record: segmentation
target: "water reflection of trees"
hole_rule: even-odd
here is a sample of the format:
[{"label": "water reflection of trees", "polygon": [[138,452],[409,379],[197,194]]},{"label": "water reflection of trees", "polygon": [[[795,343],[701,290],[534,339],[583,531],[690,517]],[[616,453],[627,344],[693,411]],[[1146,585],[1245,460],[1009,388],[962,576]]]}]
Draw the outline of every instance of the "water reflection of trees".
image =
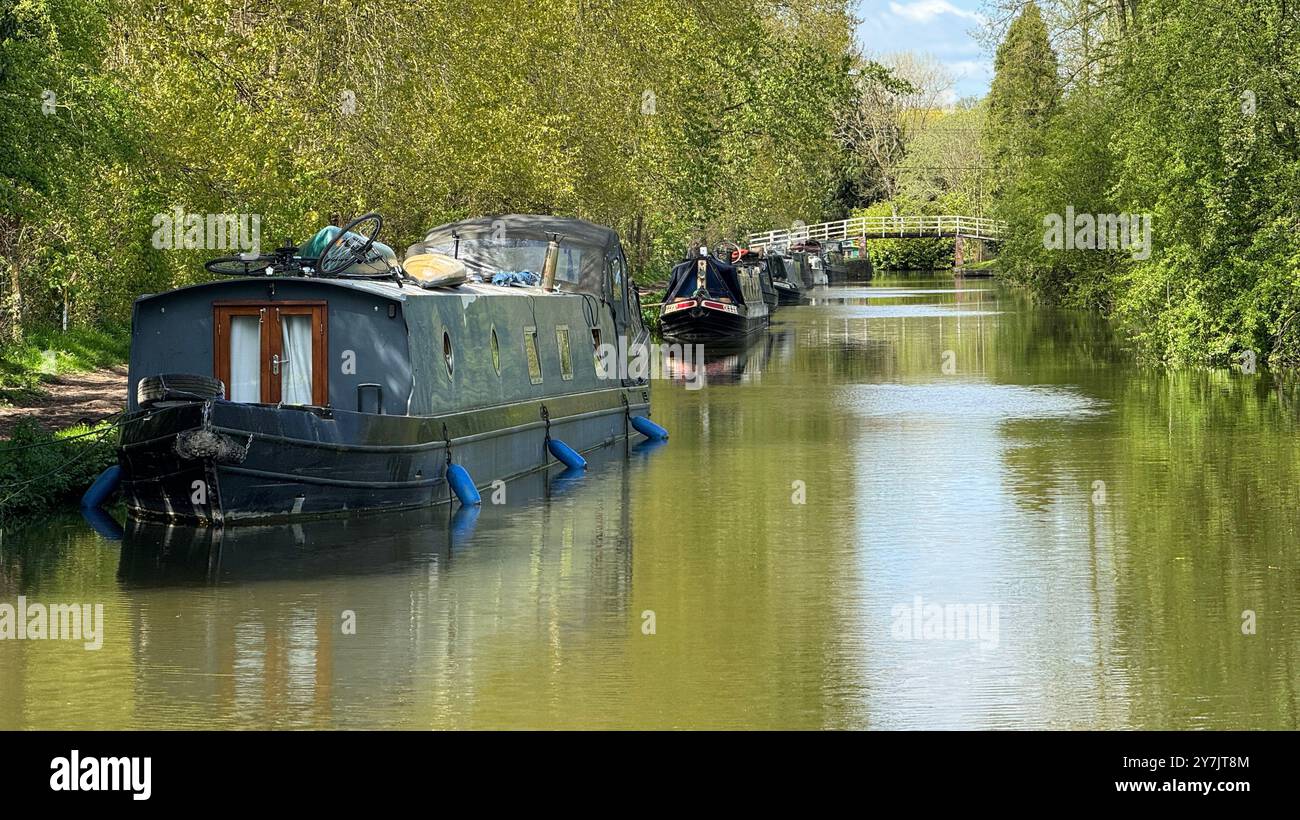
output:
[{"label": "water reflection of trees", "polygon": [[[856,705],[856,608],[860,584],[853,557],[858,545],[853,500],[856,424],[836,401],[841,379],[828,373],[829,360],[806,337],[812,309],[781,309],[759,353],[765,360],[761,379],[750,378],[742,384],[711,378],[707,389],[689,391],[677,386],[657,392],[655,414],[672,432],[672,440],[638,483],[634,521],[637,546],[632,612],[656,611],[659,633],[634,644],[632,677],[645,725],[695,727],[805,727],[846,725]],[[741,372],[752,374],[752,352]],[[800,491],[806,504],[794,501]]]},{"label": "water reflection of trees", "polygon": [[[1087,574],[1097,596],[1094,614],[1114,637],[1100,661],[1130,683],[1123,724],[1153,727],[1212,725],[1297,726],[1295,635],[1300,623],[1300,567],[1295,548],[1300,519],[1295,490],[1300,454],[1291,390],[1278,390],[1267,376],[1214,371],[1165,371],[1136,366],[1104,325],[1089,316],[1032,309],[999,321],[992,339],[999,353],[993,379],[1061,384],[1107,403],[1108,414],[1072,423],[1026,421],[1003,424],[1009,482],[1023,508],[1055,518],[1065,544],[1088,548]],[[1242,636],[1242,611],[1256,610],[1261,626],[1256,636]],[[1244,725],[1232,715],[1252,715]],[[1093,498],[1101,488],[1104,505]]]},{"label": "water reflection of trees", "polygon": [[[1005,522],[1023,574],[1006,577],[1006,600],[1024,604],[1016,635],[1032,685],[1043,696],[1041,721],[1062,726],[1228,727],[1297,725],[1296,646],[1291,639],[1300,624],[1300,565],[1294,549],[1300,518],[1294,487],[1300,464],[1300,438],[1296,437],[1295,391],[1266,377],[1207,371],[1168,372],[1140,367],[1110,327],[1091,313],[1047,308],[996,286],[985,295],[931,294],[917,311],[863,310],[851,299],[800,326],[801,365],[814,381],[918,387],[916,396],[901,389],[902,413],[950,412],[959,430],[963,420],[954,408],[922,406],[918,396],[954,396],[953,384],[994,395],[1002,386],[1054,391],[1104,409],[1076,414],[987,413],[968,420],[971,425],[996,425],[1002,488],[1014,510]],[[1249,608],[1260,618],[1259,635],[1241,635],[1242,613]],[[872,308],[917,304],[902,297],[860,302]],[[942,371],[944,351],[951,351],[956,372]]]}]

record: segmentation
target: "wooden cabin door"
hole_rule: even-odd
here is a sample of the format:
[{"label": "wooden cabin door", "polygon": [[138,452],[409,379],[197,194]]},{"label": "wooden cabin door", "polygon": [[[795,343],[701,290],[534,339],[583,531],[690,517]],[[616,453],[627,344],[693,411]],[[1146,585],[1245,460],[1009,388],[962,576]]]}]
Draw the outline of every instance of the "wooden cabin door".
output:
[{"label": "wooden cabin door", "polygon": [[228,400],[238,402],[325,406],[328,402],[328,393],[326,304],[322,302],[228,302],[214,304],[214,374],[226,384]]}]

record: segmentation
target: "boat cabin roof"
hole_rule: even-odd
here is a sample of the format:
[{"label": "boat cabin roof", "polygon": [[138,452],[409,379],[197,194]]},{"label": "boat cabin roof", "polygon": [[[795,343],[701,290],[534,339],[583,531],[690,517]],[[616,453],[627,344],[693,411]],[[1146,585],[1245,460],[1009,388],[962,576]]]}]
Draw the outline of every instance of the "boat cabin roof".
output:
[{"label": "boat cabin roof", "polygon": [[487,279],[499,271],[530,271],[540,275],[549,241],[558,234],[560,251],[556,274],[557,281],[569,284],[568,289],[604,295],[604,276],[607,265],[626,266],[618,236],[611,228],[580,219],[540,215],[511,214],[472,218],[439,226],[430,230],[423,241],[409,247],[407,256],[424,253],[436,253],[457,257],[471,271]]},{"label": "boat cabin roof", "polygon": [[581,219],[543,215],[510,214],[504,215],[477,217],[445,224],[431,229],[423,242],[412,246],[408,253],[432,252],[431,245],[441,245],[459,236],[462,241],[487,239],[502,240],[535,240],[548,241],[553,234],[561,234],[562,242],[589,246],[606,250],[619,248],[618,235],[613,229]]},{"label": "boat cabin roof", "polygon": [[491,294],[506,294],[540,296],[553,296],[539,286],[497,285],[486,282],[468,282],[455,286],[427,289],[408,282],[399,287],[394,281],[319,277],[274,277],[260,276],[228,278],[188,285],[157,294],[147,294],[138,298],[136,302],[146,302],[164,297],[173,297],[179,294],[194,293],[205,290],[227,289],[234,283],[265,282],[283,286],[284,282],[306,283],[361,292],[373,296],[397,302],[441,295],[458,294],[462,296],[473,296]]}]

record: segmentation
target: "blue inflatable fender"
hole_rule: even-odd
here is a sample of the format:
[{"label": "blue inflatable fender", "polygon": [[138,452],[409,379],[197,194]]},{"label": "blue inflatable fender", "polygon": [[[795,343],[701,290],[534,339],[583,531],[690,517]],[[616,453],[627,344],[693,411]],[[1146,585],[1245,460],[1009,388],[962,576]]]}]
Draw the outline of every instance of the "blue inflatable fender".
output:
[{"label": "blue inflatable fender", "polygon": [[645,417],[641,416],[631,416],[631,426],[638,432],[650,439],[658,441],[667,440],[669,436],[668,431]]},{"label": "blue inflatable fender", "polygon": [[584,470],[588,467],[586,460],[572,448],[558,439],[548,438],[547,445],[550,452],[553,456],[567,467],[574,469]]},{"label": "blue inflatable fender", "polygon": [[472,478],[466,469],[458,464],[452,463],[447,465],[445,477],[450,487],[462,505],[467,506],[481,505],[481,496]]},{"label": "blue inflatable fender", "polygon": [[104,470],[84,493],[80,503],[82,509],[95,509],[103,506],[117,489],[120,483],[122,471],[120,465],[113,465]]}]

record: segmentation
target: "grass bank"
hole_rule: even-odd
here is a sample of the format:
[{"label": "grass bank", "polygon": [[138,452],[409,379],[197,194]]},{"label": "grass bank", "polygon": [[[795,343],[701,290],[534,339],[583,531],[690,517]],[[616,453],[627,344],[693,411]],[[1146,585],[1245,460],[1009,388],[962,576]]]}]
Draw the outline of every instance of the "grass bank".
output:
[{"label": "grass bank", "polygon": [[42,430],[33,422],[21,422],[14,430],[9,440],[0,443],[0,527],[8,527],[50,512],[62,505],[75,502],[100,472],[115,462],[116,427],[110,422],[102,422],[94,426],[78,425],[51,433]]},{"label": "grass bank", "polygon": [[121,364],[127,361],[130,336],[129,325],[123,324],[91,328],[78,328],[65,331],[50,326],[28,329],[21,344],[6,344],[0,351],[0,403],[12,403],[41,394],[44,382],[60,375],[96,370]]}]

